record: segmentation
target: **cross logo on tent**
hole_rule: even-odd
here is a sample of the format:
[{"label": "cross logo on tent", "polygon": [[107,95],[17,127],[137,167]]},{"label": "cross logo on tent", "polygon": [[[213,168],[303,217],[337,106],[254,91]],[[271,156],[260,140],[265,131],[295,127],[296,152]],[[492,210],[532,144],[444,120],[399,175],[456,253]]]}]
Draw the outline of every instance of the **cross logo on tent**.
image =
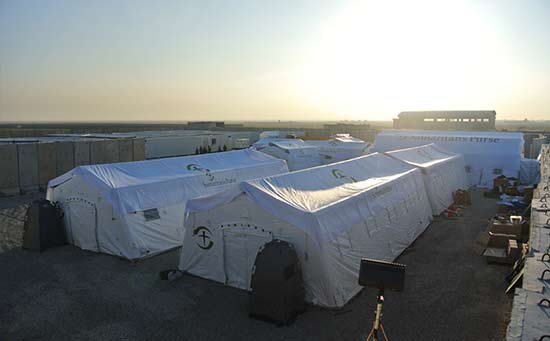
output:
[{"label": "cross logo on tent", "polygon": [[214,243],[211,237],[211,232],[207,227],[203,226],[199,226],[193,230],[193,235],[194,237],[198,236],[197,246],[198,246],[202,249],[206,250],[211,249]]},{"label": "cross logo on tent", "polygon": [[339,169],[333,169],[332,172],[332,174],[335,178],[340,179],[348,179],[352,182],[354,183],[358,181],[353,177],[347,175],[346,176],[344,172]]},{"label": "cross logo on tent", "polygon": [[202,172],[207,176],[209,181],[214,181],[214,177],[211,173],[210,169],[205,168],[197,164],[188,164],[186,167],[187,170],[193,171],[197,171]]}]

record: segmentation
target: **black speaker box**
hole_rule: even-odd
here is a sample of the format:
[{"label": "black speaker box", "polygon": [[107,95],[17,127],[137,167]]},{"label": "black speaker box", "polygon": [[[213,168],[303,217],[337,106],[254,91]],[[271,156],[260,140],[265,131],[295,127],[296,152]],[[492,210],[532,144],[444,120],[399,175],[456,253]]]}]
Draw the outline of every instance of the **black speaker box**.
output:
[{"label": "black speaker box", "polygon": [[54,246],[62,245],[66,243],[66,236],[62,225],[58,208],[47,200],[43,199],[32,202],[27,212],[27,218],[24,227],[24,231],[23,248],[34,251],[42,251],[49,247]]}]

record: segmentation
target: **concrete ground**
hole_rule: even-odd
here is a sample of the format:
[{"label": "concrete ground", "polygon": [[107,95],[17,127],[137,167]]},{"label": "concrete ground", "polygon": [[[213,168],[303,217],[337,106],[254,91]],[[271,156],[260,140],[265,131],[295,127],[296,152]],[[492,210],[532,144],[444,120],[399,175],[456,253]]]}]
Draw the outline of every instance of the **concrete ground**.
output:
[{"label": "concrete ground", "polygon": [[[280,327],[246,317],[248,293],[189,275],[173,282],[159,280],[159,271],[176,267],[179,251],[173,251],[136,264],[109,256],[83,251],[70,245],[45,251],[40,254],[17,249],[0,254],[0,340],[40,339],[53,340],[114,340],[129,339],[134,340],[167,339],[198,340],[363,340],[370,329],[376,296],[375,290],[366,289],[339,311],[311,307],[290,326]],[[508,267],[488,264],[473,251],[473,242],[478,232],[484,229],[488,218],[495,213],[495,200],[483,198],[479,190],[473,193],[473,207],[466,210],[464,216],[456,220],[437,218],[416,242],[396,260],[407,265],[406,288],[404,292],[387,292],[383,322],[390,340],[503,340],[509,319],[512,298],[504,294],[506,284],[504,278],[509,271]]]}]

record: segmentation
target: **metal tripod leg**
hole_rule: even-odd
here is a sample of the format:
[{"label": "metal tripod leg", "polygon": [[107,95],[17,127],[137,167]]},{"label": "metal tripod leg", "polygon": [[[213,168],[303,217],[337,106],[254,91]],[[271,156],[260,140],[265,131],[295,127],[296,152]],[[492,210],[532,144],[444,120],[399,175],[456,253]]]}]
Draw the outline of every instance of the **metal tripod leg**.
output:
[{"label": "metal tripod leg", "polygon": [[382,310],[384,299],[384,290],[380,288],[378,295],[377,302],[377,306],[375,312],[375,319],[372,327],[366,339],[368,341],[372,338],[373,341],[379,341],[378,334],[378,330],[381,330],[385,340],[388,341],[388,339],[381,321],[382,315]]}]

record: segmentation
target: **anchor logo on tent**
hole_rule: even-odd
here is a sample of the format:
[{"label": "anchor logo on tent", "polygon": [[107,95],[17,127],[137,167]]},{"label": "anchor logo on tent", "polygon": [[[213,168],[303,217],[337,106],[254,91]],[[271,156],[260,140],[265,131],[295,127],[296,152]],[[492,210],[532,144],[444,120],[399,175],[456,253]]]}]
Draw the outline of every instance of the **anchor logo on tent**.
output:
[{"label": "anchor logo on tent", "polygon": [[354,183],[358,181],[353,177],[346,175],[345,174],[342,170],[338,169],[333,169],[332,172],[332,174],[335,178],[340,179],[348,179],[352,182]]},{"label": "anchor logo on tent", "polygon": [[193,237],[198,236],[199,240],[198,242],[197,240],[197,246],[198,246],[202,249],[206,250],[211,249],[214,243],[211,237],[211,232],[207,227],[203,226],[199,226],[193,230]]}]

